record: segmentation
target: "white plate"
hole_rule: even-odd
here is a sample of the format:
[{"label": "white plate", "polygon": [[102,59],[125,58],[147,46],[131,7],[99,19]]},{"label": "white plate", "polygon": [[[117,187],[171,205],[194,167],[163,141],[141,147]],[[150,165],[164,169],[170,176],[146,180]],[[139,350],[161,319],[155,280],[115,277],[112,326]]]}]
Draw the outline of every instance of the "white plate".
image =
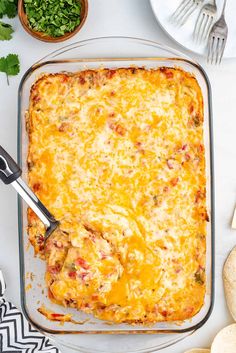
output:
[{"label": "white plate", "polygon": [[[183,26],[178,27],[170,22],[170,17],[181,2],[181,0],[150,0],[151,5],[155,16],[157,20],[170,37],[172,37],[177,43],[190,50],[201,55],[205,55],[207,47],[206,43],[199,45],[196,44],[193,39],[193,32],[195,23],[201,7],[194,11],[194,12]],[[236,57],[236,0],[227,0],[225,15],[226,20],[229,29],[228,38],[226,45],[224,56],[225,58],[229,58]],[[216,0],[218,8],[218,14],[220,15],[223,3],[223,0]]]}]

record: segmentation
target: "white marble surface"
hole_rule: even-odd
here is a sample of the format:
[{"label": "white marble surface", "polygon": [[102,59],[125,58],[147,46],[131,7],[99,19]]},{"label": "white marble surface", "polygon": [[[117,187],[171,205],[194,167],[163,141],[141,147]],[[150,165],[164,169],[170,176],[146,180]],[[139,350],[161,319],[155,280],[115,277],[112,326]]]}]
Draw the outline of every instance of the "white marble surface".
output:
[{"label": "white marble surface", "polygon": [[[168,348],[163,352],[174,353],[183,353],[187,348],[196,347],[208,347],[217,331],[224,326],[232,322],[225,305],[221,276],[222,266],[227,254],[236,243],[236,231],[229,229],[234,206],[236,202],[236,75],[236,59],[225,60],[219,68],[206,66],[204,60],[195,56],[205,68],[210,78],[213,92],[213,103],[215,146],[216,204],[216,299],[213,313],[207,323],[196,333],[173,347]],[[148,0],[89,0],[89,15],[83,30],[68,42],[100,36],[119,35],[141,37],[158,41],[177,48],[175,44],[166,36],[158,26],[152,13]],[[19,76],[10,79],[10,87],[7,86],[5,76],[0,73],[0,142],[12,155],[16,157],[17,117],[17,90],[22,75],[31,64],[51,51],[59,48],[61,44],[49,44],[37,41],[28,36],[22,29],[17,18],[13,21],[16,32],[13,39],[9,42],[0,42],[0,56],[13,52],[18,53],[21,61],[21,72]],[[20,307],[19,274],[17,220],[17,210],[16,195],[12,189],[0,183],[0,266],[4,272],[7,283],[6,297]],[[68,349],[62,349],[62,353],[73,353]]]}]

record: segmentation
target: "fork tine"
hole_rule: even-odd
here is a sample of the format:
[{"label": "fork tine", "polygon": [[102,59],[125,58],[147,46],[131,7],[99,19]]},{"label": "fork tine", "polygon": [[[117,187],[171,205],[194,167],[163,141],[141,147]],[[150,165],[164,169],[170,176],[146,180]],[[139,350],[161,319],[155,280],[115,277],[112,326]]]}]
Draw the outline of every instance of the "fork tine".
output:
[{"label": "fork tine", "polygon": [[193,12],[197,6],[195,3],[193,3],[187,8],[186,8],[184,12],[178,17],[177,24],[181,26],[185,23],[188,18]]},{"label": "fork tine", "polygon": [[178,24],[189,9],[190,8],[192,7],[192,1],[190,0],[181,10],[175,17],[175,22]]},{"label": "fork tine", "polygon": [[201,37],[200,38],[200,42],[204,42],[202,41],[204,40],[206,31],[208,31],[209,21],[210,23],[210,17],[208,13],[205,17],[207,18],[205,18],[206,20],[204,26],[202,29]]},{"label": "fork tine", "polygon": [[215,38],[216,37],[212,36],[209,38],[208,45],[208,49],[207,62],[212,64],[213,62],[213,51]]},{"label": "fork tine", "polygon": [[221,55],[221,50],[222,42],[220,38],[218,36],[217,41],[217,47],[216,54],[215,65],[218,65],[219,59]]},{"label": "fork tine", "polygon": [[201,27],[202,22],[204,18],[203,14],[201,13],[199,13],[196,23],[195,22],[194,35],[193,33],[194,39],[197,43],[198,42],[199,32],[199,31]]},{"label": "fork tine", "polygon": [[203,38],[204,41],[206,41],[208,37],[213,23],[214,18],[215,17],[211,16],[210,17],[207,28],[206,28],[204,37]]},{"label": "fork tine", "polygon": [[178,15],[180,11],[181,12],[185,6],[191,2],[191,0],[182,0],[182,1],[176,9],[171,16],[171,19],[175,19]]},{"label": "fork tine", "polygon": [[199,25],[198,31],[196,39],[196,42],[199,43],[200,41],[200,40],[202,33],[203,30],[205,25],[206,17],[205,13],[201,13],[203,14],[200,14],[201,18]]},{"label": "fork tine", "polygon": [[226,42],[227,41],[223,38],[221,39],[221,43],[220,52],[218,58],[218,64],[219,64],[221,63],[225,48]]},{"label": "fork tine", "polygon": [[195,9],[195,7],[197,7],[195,3],[193,3],[186,12],[182,19],[182,22],[183,24],[192,13]]},{"label": "fork tine", "polygon": [[215,65],[217,65],[219,56],[220,42],[220,38],[218,37],[216,38],[216,42],[215,57]]},{"label": "fork tine", "polygon": [[223,38],[223,46],[220,58],[219,65],[221,63],[224,53],[226,44],[226,40],[227,39]]}]

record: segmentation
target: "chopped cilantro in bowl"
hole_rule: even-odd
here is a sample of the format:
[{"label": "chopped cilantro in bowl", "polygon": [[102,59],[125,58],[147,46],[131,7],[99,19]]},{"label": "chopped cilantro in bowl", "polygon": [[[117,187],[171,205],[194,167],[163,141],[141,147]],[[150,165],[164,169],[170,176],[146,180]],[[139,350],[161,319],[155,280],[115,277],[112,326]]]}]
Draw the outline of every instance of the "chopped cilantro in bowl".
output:
[{"label": "chopped cilantro in bowl", "polygon": [[51,37],[59,37],[74,31],[79,25],[81,21],[81,0],[24,0],[24,9],[28,20],[29,26],[33,30],[37,32],[41,32]]}]

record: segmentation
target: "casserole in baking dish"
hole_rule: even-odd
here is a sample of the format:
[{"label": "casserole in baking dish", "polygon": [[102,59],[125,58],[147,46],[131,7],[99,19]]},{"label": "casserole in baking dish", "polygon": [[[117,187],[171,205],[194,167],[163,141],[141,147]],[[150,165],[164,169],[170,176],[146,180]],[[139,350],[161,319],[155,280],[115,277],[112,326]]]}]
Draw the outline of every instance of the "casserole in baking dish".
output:
[{"label": "casserole in baking dish", "polygon": [[[29,184],[40,199],[61,223],[62,234],[56,232],[46,244],[46,280],[51,300],[66,307],[72,307],[94,314],[97,318],[116,323],[154,323],[160,321],[182,321],[190,318],[200,311],[204,301],[205,289],[206,224],[207,220],[206,199],[205,151],[203,137],[203,99],[201,90],[194,76],[179,68],[162,67],[150,69],[131,67],[126,68],[86,70],[71,74],[63,73],[44,75],[35,82],[31,90],[29,111],[27,122],[29,137]],[[44,255],[44,228],[37,216],[29,209],[29,234],[36,251]]]},{"label": "casserole in baking dish", "polygon": [[[34,256],[34,248],[28,245],[29,237],[27,233],[28,224],[27,213],[27,206],[19,199],[19,232],[22,308],[27,318],[35,327],[54,338],[57,342],[81,352],[112,353],[121,353],[125,351],[130,353],[153,352],[175,343],[203,325],[209,317],[213,307],[214,291],[214,194],[211,100],[211,91],[209,82],[206,75],[200,66],[172,49],[163,46],[151,41],[131,38],[115,37],[93,39],[71,44],[53,53],[42,61],[35,64],[27,71],[22,79],[19,91],[18,138],[18,163],[22,166],[23,179],[27,180],[29,171],[27,164],[29,145],[28,134],[25,127],[25,113],[29,108],[30,93],[32,86],[39,78],[48,74],[69,73],[75,74],[80,71],[93,70],[97,71],[101,68],[116,69],[120,68],[143,67],[156,70],[160,67],[177,67],[195,77],[200,87],[203,99],[203,135],[205,159],[206,183],[206,205],[209,217],[206,228],[205,285],[205,293],[203,305],[198,313],[190,318],[182,321],[164,321],[149,325],[132,325],[128,323],[112,324],[105,320],[97,319],[93,315],[77,309],[60,305],[48,298],[48,290],[45,284],[46,261],[42,261],[38,256]],[[71,315],[78,324],[67,322],[61,325],[54,321],[47,320],[38,310],[43,305],[53,313]]]}]

